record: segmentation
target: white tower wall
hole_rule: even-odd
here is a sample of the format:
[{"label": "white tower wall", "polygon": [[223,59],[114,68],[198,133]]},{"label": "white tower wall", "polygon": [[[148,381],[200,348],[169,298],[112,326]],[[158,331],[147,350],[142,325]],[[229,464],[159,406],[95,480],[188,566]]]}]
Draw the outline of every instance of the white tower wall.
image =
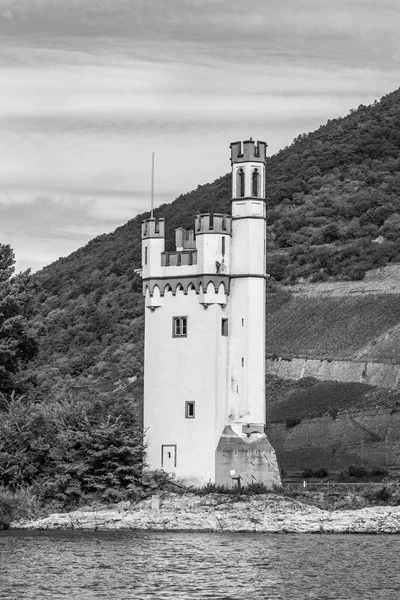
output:
[{"label": "white tower wall", "polygon": [[[226,384],[225,369],[227,350],[227,338],[220,335],[221,323],[224,312],[220,305],[214,304],[205,309],[199,302],[199,298],[194,290],[189,290],[186,296],[182,291],[177,291],[174,297],[170,291],[165,294],[162,307],[146,314],[145,345],[145,363],[146,367],[144,397],[153,401],[144,401],[144,426],[147,433],[148,447],[147,462],[150,469],[164,469],[198,485],[215,479],[215,452],[225,411],[217,415],[217,407],[226,405]],[[178,338],[172,336],[173,318],[177,316],[187,316],[187,337]],[[162,458],[162,448],[169,445],[173,454],[176,445],[176,464],[166,465]],[[195,418],[185,418],[185,405],[186,401],[195,402]]]}]

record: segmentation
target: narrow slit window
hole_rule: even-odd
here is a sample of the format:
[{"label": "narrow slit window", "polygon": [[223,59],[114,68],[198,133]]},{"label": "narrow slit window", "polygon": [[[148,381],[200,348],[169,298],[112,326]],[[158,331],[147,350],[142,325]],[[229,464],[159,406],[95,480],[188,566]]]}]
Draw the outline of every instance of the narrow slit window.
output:
[{"label": "narrow slit window", "polygon": [[148,259],[148,249],[149,248],[145,247],[145,251],[144,264],[147,265]]},{"label": "narrow slit window", "polygon": [[194,402],[189,401],[185,402],[185,418],[191,419],[189,418],[195,418],[195,402]]},{"label": "narrow slit window", "polygon": [[257,197],[259,194],[258,187],[259,189],[259,176],[258,169],[254,169],[252,176],[252,195]]},{"label": "narrow slit window", "polygon": [[226,255],[225,254],[225,238],[223,235],[222,240],[222,256]]},{"label": "narrow slit window", "polygon": [[228,319],[226,318],[222,318],[221,323],[221,335],[224,336],[228,336]]},{"label": "narrow slit window", "polygon": [[244,320],[242,317],[242,327],[244,327]]},{"label": "narrow slit window", "polygon": [[242,367],[244,367],[244,360],[243,356],[241,360],[242,364]]},{"label": "narrow slit window", "polygon": [[173,317],[173,337],[187,337],[187,318],[186,316],[183,316],[179,317]]},{"label": "narrow slit window", "polygon": [[245,193],[245,176],[244,171],[241,167],[237,172],[237,197],[244,197]]}]

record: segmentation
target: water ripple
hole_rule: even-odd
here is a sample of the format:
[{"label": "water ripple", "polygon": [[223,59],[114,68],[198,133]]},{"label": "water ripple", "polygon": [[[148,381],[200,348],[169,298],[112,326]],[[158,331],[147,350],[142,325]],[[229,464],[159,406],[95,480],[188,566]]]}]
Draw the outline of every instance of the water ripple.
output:
[{"label": "water ripple", "polygon": [[293,535],[132,532],[10,532],[0,533],[0,600],[33,600],[52,599],[89,600],[105,598],[116,600],[189,600],[193,599],[236,600],[243,598],[277,600],[388,600],[400,598],[400,576],[398,572],[398,554],[400,540],[398,536],[346,535]]}]

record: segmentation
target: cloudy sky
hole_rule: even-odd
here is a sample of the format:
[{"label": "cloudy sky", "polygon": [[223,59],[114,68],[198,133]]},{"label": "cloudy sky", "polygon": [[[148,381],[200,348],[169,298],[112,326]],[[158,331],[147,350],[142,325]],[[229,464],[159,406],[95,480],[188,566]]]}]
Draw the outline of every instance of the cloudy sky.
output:
[{"label": "cloudy sky", "polygon": [[229,142],[251,136],[268,141],[270,155],[291,142],[298,134],[316,129],[328,119],[347,114],[351,108],[370,103],[399,87],[400,46],[398,0],[187,0],[0,0],[0,241],[15,248],[18,269],[38,269],[61,256],[65,256],[100,233],[109,232],[149,207],[151,152],[156,154],[156,203],[169,202],[178,196],[229,171]]}]

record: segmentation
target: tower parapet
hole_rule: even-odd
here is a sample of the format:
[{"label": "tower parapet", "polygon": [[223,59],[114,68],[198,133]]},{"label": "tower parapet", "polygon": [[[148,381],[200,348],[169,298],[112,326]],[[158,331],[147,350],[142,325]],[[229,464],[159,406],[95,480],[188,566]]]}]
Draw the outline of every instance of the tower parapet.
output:
[{"label": "tower parapet", "polygon": [[158,219],[154,218],[150,218],[142,221],[142,239],[155,238],[165,238],[165,219],[163,218]]},{"label": "tower parapet", "polygon": [[195,225],[196,236],[203,234],[215,233],[223,235],[231,235],[232,229],[232,220],[230,215],[223,214],[219,213],[202,213],[204,214],[197,215]]},{"label": "tower parapet", "polygon": [[234,142],[230,144],[231,152],[231,164],[238,162],[249,162],[247,161],[258,162],[256,161],[265,162],[266,160],[266,152],[267,144],[261,140],[256,142],[251,138],[243,142],[243,146],[241,141]]}]

